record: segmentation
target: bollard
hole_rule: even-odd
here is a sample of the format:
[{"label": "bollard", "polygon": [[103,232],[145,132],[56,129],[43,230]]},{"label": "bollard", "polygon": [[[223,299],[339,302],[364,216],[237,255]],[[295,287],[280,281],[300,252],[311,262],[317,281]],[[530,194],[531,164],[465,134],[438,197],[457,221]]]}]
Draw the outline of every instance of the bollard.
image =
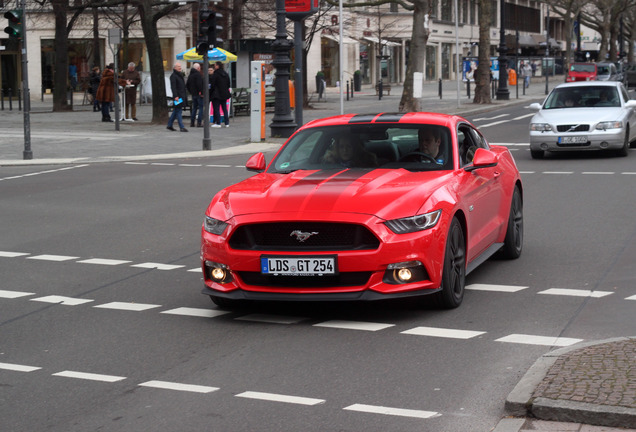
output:
[{"label": "bollard", "polygon": [[440,77],[439,82],[439,86],[438,90],[440,101],[442,98],[442,80]]},{"label": "bollard", "polygon": [[355,91],[354,84],[352,81],[351,90],[351,96],[352,100],[354,96],[354,89]]},{"label": "bollard", "polygon": [[8,89],[9,103],[9,110],[12,111],[12,89],[10,88]]},{"label": "bollard", "polygon": [[350,82],[348,81],[346,81],[346,100],[349,101],[349,94]]},{"label": "bollard", "polygon": [[470,99],[471,97],[471,90],[470,81],[468,78],[467,83],[467,98]]},{"label": "bollard", "polygon": [[22,111],[22,100],[21,89],[18,89],[18,96],[17,94],[18,102],[18,110],[21,111]]},{"label": "bollard", "polygon": [[69,86],[68,92],[68,96],[69,104],[72,110],[73,106],[73,91],[71,87]]},{"label": "bollard", "polygon": [[0,88],[0,110],[4,111],[4,90]]},{"label": "bollard", "polygon": [[383,95],[383,84],[382,80],[379,80],[378,86],[378,90],[379,100],[381,100]]}]

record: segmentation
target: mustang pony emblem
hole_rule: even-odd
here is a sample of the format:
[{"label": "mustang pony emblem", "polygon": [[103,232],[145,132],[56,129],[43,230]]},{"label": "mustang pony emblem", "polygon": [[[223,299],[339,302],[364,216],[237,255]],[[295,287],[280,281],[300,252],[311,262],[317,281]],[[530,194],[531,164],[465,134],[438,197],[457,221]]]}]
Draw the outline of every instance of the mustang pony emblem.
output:
[{"label": "mustang pony emblem", "polygon": [[299,242],[303,242],[313,235],[317,235],[319,233],[317,232],[303,232],[299,230],[295,230],[290,233],[290,236],[295,236]]}]

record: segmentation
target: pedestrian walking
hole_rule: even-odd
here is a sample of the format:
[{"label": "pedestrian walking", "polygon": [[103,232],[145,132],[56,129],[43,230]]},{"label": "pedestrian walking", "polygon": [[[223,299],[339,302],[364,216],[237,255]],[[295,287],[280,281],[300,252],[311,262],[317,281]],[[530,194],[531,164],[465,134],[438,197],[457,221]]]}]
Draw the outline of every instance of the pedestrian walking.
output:
[{"label": "pedestrian walking", "polygon": [[203,79],[200,71],[201,67],[199,63],[195,63],[192,68],[185,86],[192,97],[192,105],[190,126],[193,128],[197,119],[197,127],[202,127],[203,103],[203,99],[202,95],[203,89]]},{"label": "pedestrian walking", "polygon": [[223,62],[217,61],[214,66],[214,72],[211,77],[210,89],[211,93],[211,98],[213,106],[214,123],[211,127],[221,127],[220,116],[220,107],[223,111],[225,127],[229,127],[229,115],[227,105],[227,100],[231,97],[230,88],[230,80],[229,76],[223,67]]},{"label": "pedestrian walking", "polygon": [[126,80],[127,84],[125,88],[125,119],[131,119],[134,121],[139,121],[136,117],[136,95],[137,87],[141,82],[141,77],[139,72],[135,68],[135,62],[130,62],[126,70],[123,71],[121,75],[124,80]]},{"label": "pedestrian walking", "polygon": [[98,66],[93,67],[90,75],[89,84],[89,91],[93,97],[93,112],[101,111],[101,106],[99,101],[97,97],[97,91],[98,91],[101,79],[101,72]]},{"label": "pedestrian walking", "polygon": [[175,131],[173,127],[175,119],[177,120],[181,132],[188,132],[183,123],[182,118],[182,109],[186,102],[186,89],[185,82],[182,71],[182,67],[180,63],[175,63],[173,67],[173,72],[170,77],[170,81],[173,98],[173,111],[169,119],[167,127],[168,130]]},{"label": "pedestrian walking", "polygon": [[523,65],[522,70],[522,74],[524,78],[524,87],[527,88],[529,87],[530,81],[531,78],[533,73],[532,68],[529,63],[530,62],[527,62]]},{"label": "pedestrian walking", "polygon": [[[107,66],[102,75],[96,95],[101,104],[102,116],[102,121],[105,122],[114,122],[113,121],[110,115],[111,106],[115,99],[114,67],[113,62]],[[120,86],[126,85],[126,81],[120,78],[118,82]]]}]

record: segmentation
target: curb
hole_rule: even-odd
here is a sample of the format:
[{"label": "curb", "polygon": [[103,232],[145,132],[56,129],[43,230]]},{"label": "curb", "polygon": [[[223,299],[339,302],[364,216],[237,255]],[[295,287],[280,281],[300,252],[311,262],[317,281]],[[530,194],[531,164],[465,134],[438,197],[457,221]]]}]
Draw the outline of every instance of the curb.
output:
[{"label": "curb", "polygon": [[581,343],[565,348],[555,350],[540,357],[530,368],[508,396],[505,402],[505,408],[509,415],[520,417],[529,416],[544,420],[548,420],[581,423],[612,427],[636,428],[636,409],[624,407],[558,400],[540,397],[536,398],[532,397],[534,391],[543,380],[550,369],[559,357],[574,351],[591,346],[600,345],[615,342],[621,342],[634,339],[634,337],[619,337],[605,340]]}]

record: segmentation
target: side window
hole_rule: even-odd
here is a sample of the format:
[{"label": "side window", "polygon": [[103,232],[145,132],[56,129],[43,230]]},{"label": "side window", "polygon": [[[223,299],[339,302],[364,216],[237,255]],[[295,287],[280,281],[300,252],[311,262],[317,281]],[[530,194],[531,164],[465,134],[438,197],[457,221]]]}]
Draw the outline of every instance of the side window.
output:
[{"label": "side window", "polygon": [[487,142],[485,140],[478,132],[468,125],[460,125],[458,129],[458,152],[460,160],[460,166],[462,167],[471,163],[473,159],[475,151],[479,148],[488,148]]}]

